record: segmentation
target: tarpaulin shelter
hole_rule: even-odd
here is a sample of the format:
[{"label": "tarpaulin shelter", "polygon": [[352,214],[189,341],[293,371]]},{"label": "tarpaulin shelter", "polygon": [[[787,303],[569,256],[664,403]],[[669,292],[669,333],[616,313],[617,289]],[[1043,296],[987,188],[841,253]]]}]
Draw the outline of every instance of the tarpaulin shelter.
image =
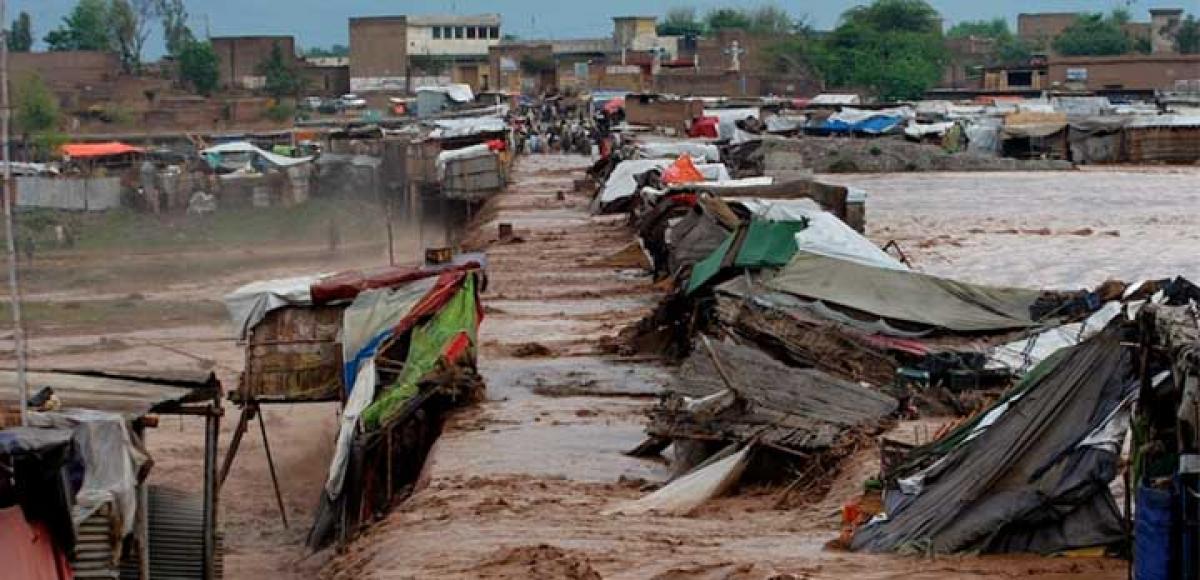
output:
[{"label": "tarpaulin shelter", "polygon": [[1066,159],[1068,155],[1067,128],[1067,114],[1049,111],[1022,110],[1005,116],[1002,132],[1002,149],[1005,156],[1023,159],[1039,158]]},{"label": "tarpaulin shelter", "polygon": [[[639,189],[638,177],[652,170],[663,170],[675,161],[670,159],[636,159],[622,161],[615,166],[599,192],[593,204],[594,209],[602,213],[611,206],[622,200],[632,197]],[[695,163],[696,167],[708,181],[727,181],[731,178],[725,165],[718,163]]]},{"label": "tarpaulin shelter", "polygon": [[1108,487],[1115,475],[1129,419],[1130,404],[1137,387],[1130,350],[1123,347],[1121,328],[1114,324],[1092,339],[1047,359],[993,407],[931,444],[916,450],[889,474],[884,502],[886,515],[860,528],[852,540],[853,549],[877,552],[913,550],[935,554],[968,551],[1053,553],[1076,548],[1109,545],[1126,537],[1119,513]]},{"label": "tarpaulin shelter", "polygon": [[441,416],[447,408],[475,397],[482,384],[474,374],[477,331],[484,314],[479,298],[480,270],[443,271],[435,280],[419,280],[398,288],[377,290],[361,294],[348,312],[344,332],[358,352],[347,356],[346,375],[349,392],[327,481],[320,495],[318,513],[308,537],[308,545],[316,550],[336,539],[345,540],[357,530],[362,517],[390,504],[395,491],[415,480],[440,427]]},{"label": "tarpaulin shelter", "polygon": [[1106,163],[1118,163],[1124,159],[1124,129],[1132,119],[1127,116],[1117,116],[1109,115],[1072,118],[1068,126],[1068,135],[1070,158],[1072,162],[1079,164]]},{"label": "tarpaulin shelter", "polygon": [[769,288],[826,302],[884,318],[963,332],[1027,328],[1037,324],[1032,310],[1042,292],[1036,290],[980,286],[902,269],[880,267],[805,251],[797,253],[790,263],[763,283]]},{"label": "tarpaulin shelter", "polygon": [[272,166],[279,168],[287,168],[310,162],[314,159],[312,156],[295,158],[276,154],[258,147],[247,141],[236,141],[234,142],[224,143],[205,149],[200,152],[211,167],[233,170],[252,164],[252,160],[259,159]]}]

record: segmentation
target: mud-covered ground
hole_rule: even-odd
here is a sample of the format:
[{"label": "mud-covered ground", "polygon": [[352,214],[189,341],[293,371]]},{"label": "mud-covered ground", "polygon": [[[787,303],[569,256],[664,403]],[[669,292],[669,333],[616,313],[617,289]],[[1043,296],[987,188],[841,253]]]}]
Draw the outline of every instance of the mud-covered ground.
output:
[{"label": "mud-covered ground", "polygon": [[[510,191],[492,201],[467,241],[487,246],[491,265],[479,364],[488,384],[488,401],[453,418],[431,456],[429,485],[340,554],[307,555],[301,547],[329,459],[337,422],[333,405],[272,406],[265,411],[291,527],[280,523],[257,430],[250,431],[220,499],[228,578],[442,578],[765,578],[781,572],[800,578],[1119,578],[1125,575],[1122,561],[1028,557],[899,558],[841,553],[823,548],[838,532],[838,508],[859,491],[878,463],[873,448],[855,453],[825,498],[810,498],[806,508],[774,510],[778,490],[753,489],[715,502],[692,517],[599,515],[609,505],[639,496],[666,476],[665,465],[620,454],[641,440],[644,411],[671,372],[654,360],[618,358],[606,353],[601,342],[650,308],[657,296],[645,275],[613,258],[633,240],[618,218],[589,216],[586,196],[570,190],[588,162],[581,157],[521,158]],[[1200,278],[1197,257],[1198,169],[1119,169],[1045,173],[942,173],[828,176],[867,189],[869,235],[880,243],[896,238],[920,269],[980,282],[1075,287],[1097,283],[1108,277],[1133,278],[1182,274]],[[247,281],[384,264],[387,256],[378,240],[347,235],[336,252],[318,240],[156,246],[116,249],[104,245],[40,253],[27,270],[32,362],[41,367],[205,368],[215,370],[226,385],[234,386],[243,358],[218,301],[222,295]],[[199,491],[202,422],[166,416],[147,438],[155,462],[151,482]],[[500,221],[514,224],[517,240],[491,244]],[[402,234],[401,253],[416,258],[420,248],[411,234]],[[222,425],[222,451],[228,443],[236,411],[229,407]]]},{"label": "mud-covered ground", "polygon": [[654,360],[625,360],[606,354],[597,338],[610,335],[645,311],[657,295],[646,277],[634,271],[598,266],[630,243],[620,217],[589,217],[586,196],[569,191],[586,162],[580,158],[522,157],[509,192],[493,200],[475,237],[487,239],[501,222],[514,223],[519,243],[493,244],[489,252],[492,280],[486,300],[491,313],[482,328],[481,368],[488,384],[488,401],[455,417],[430,455],[428,485],[333,560],[322,572],[332,578],[765,578],[787,573],[799,578],[1012,578],[1124,578],[1124,563],[1110,560],[1025,557],[906,558],[849,554],[824,548],[839,532],[839,506],[861,492],[861,484],[877,467],[876,451],[866,446],[854,454],[826,497],[808,498],[805,508],[775,509],[779,489],[745,489],[739,495],[717,500],[690,517],[603,515],[606,507],[638,497],[667,476],[664,463],[622,455],[641,440],[644,411],[671,372]]}]

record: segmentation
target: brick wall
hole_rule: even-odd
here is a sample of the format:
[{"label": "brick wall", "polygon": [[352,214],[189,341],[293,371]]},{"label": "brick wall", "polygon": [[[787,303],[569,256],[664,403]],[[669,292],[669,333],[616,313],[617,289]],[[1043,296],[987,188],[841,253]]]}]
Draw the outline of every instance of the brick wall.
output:
[{"label": "brick wall", "polygon": [[247,79],[260,77],[259,68],[269,57],[275,45],[278,44],[286,60],[295,60],[295,45],[293,36],[239,36],[237,37],[213,37],[211,41],[219,62],[219,84],[224,87],[249,88],[256,88],[256,83]]}]

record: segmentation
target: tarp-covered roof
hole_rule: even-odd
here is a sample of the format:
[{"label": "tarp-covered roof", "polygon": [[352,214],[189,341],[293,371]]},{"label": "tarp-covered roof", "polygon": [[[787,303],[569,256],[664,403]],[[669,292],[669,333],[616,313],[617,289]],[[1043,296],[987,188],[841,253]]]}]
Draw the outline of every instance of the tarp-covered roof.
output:
[{"label": "tarp-covered roof", "polygon": [[961,332],[1003,330],[1029,327],[1035,325],[1030,310],[1040,295],[1037,290],[980,286],[946,279],[911,271],[875,267],[806,252],[799,252],[776,276],[767,278],[764,284],[772,289],[847,307],[888,319],[912,322]]},{"label": "tarp-covered roof", "polygon": [[424,86],[418,87],[415,91],[416,93],[429,92],[441,93],[445,95],[450,99],[458,103],[465,103],[474,100],[474,96],[469,84],[454,84],[434,86]]},{"label": "tarp-covered roof", "polygon": [[1108,486],[1115,476],[1129,418],[1128,405],[1138,385],[1132,370],[1131,349],[1122,348],[1120,327],[1111,326],[1091,340],[1044,361],[1006,399],[929,446],[916,450],[892,475],[899,489],[889,489],[887,518],[859,529],[852,542],[853,549],[872,551],[897,551],[916,548],[930,554],[965,551],[1050,553],[1117,542],[1125,538],[1124,526]]},{"label": "tarp-covered roof", "polygon": [[496,116],[473,117],[434,120],[435,129],[430,134],[431,139],[441,139],[463,137],[487,133],[496,133],[505,131],[507,126],[503,118]]},{"label": "tarp-covered roof", "polygon": [[276,154],[265,150],[245,141],[239,141],[221,144],[202,150],[200,154],[217,156],[225,154],[257,154],[273,165],[280,167],[289,167],[309,162],[313,157],[306,157],[294,158]]},{"label": "tarp-covered roof", "polygon": [[70,143],[62,146],[62,153],[73,158],[89,158],[113,156],[134,153],[144,153],[144,149],[123,143],[115,142],[93,143]]}]

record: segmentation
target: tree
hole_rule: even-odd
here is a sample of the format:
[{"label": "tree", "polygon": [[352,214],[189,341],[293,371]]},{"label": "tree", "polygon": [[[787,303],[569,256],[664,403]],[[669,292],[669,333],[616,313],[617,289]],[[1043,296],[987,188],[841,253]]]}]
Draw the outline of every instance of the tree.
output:
[{"label": "tree", "polygon": [[931,6],[922,0],[876,0],[869,5],[852,8],[843,13],[839,25],[808,58],[821,73],[827,83],[836,86],[869,88],[883,100],[919,99],[926,90],[940,79],[947,57],[941,31],[940,16]]},{"label": "tree", "polygon": [[994,41],[994,52],[988,60],[988,64],[994,65],[1023,63],[1031,57],[1032,49],[1025,41],[1015,36],[1009,29],[1007,21],[1003,18],[997,18],[990,20],[964,21],[954,25],[947,33],[948,38],[967,38],[972,37],[990,39]]},{"label": "tree", "polygon": [[18,16],[13,22],[8,39],[9,50],[15,52],[28,52],[31,50],[33,41],[31,19],[30,15],[26,11],[21,11]]},{"label": "tree", "polygon": [[219,76],[219,65],[216,53],[209,42],[192,40],[179,49],[178,59],[181,79],[192,87],[198,94],[209,95],[217,87]]},{"label": "tree", "polygon": [[1006,36],[1011,36],[1007,22],[1003,17],[998,17],[991,20],[987,20],[965,21],[957,23],[946,32],[947,37],[954,38],[981,37],[979,38],[1000,38]]},{"label": "tree", "polygon": [[745,12],[741,10],[733,8],[720,8],[710,11],[705,18],[705,22],[708,30],[715,33],[721,30],[730,29],[749,29],[751,25],[751,17]]},{"label": "tree", "polygon": [[1053,40],[1052,45],[1056,52],[1066,56],[1102,56],[1127,54],[1135,45],[1121,27],[1123,17],[1127,21],[1127,12],[1124,16],[1117,10],[1111,15],[1107,17],[1100,13],[1082,14],[1057,37]]},{"label": "tree", "polygon": [[183,0],[157,0],[156,11],[162,19],[166,49],[169,55],[178,57],[183,50],[195,41],[195,37],[187,24],[188,16]]},{"label": "tree", "polygon": [[149,33],[148,21],[157,15],[157,0],[111,0],[108,10],[108,17],[111,35],[125,71],[131,73],[140,71],[142,50]]},{"label": "tree", "polygon": [[1200,54],[1200,20],[1189,14],[1186,18],[1181,21],[1175,33],[1175,42],[1177,51],[1183,54]]},{"label": "tree", "polygon": [[111,27],[109,25],[109,7],[104,0],[80,0],[70,13],[64,17],[62,25],[45,36],[44,40],[51,51],[85,50],[90,51],[111,51],[114,47]]},{"label": "tree", "polygon": [[775,4],[765,4],[756,8],[749,13],[750,25],[749,29],[755,33],[776,35],[794,33],[798,27],[798,22],[790,16],[788,12]]},{"label": "tree", "polygon": [[56,150],[67,138],[59,129],[61,121],[60,108],[56,97],[46,86],[40,77],[35,73],[20,79],[13,88],[13,117],[15,130],[21,134],[25,143],[33,145],[42,152],[49,153]]},{"label": "tree", "polygon": [[697,19],[696,8],[681,6],[670,8],[666,13],[662,23],[657,26],[657,33],[661,36],[701,36],[704,32],[704,24]]},{"label": "tree", "polygon": [[302,85],[293,63],[294,55],[285,56],[279,44],[275,42],[267,59],[261,63],[257,72],[265,77],[264,90],[277,100],[287,96],[295,96],[300,92]]}]

